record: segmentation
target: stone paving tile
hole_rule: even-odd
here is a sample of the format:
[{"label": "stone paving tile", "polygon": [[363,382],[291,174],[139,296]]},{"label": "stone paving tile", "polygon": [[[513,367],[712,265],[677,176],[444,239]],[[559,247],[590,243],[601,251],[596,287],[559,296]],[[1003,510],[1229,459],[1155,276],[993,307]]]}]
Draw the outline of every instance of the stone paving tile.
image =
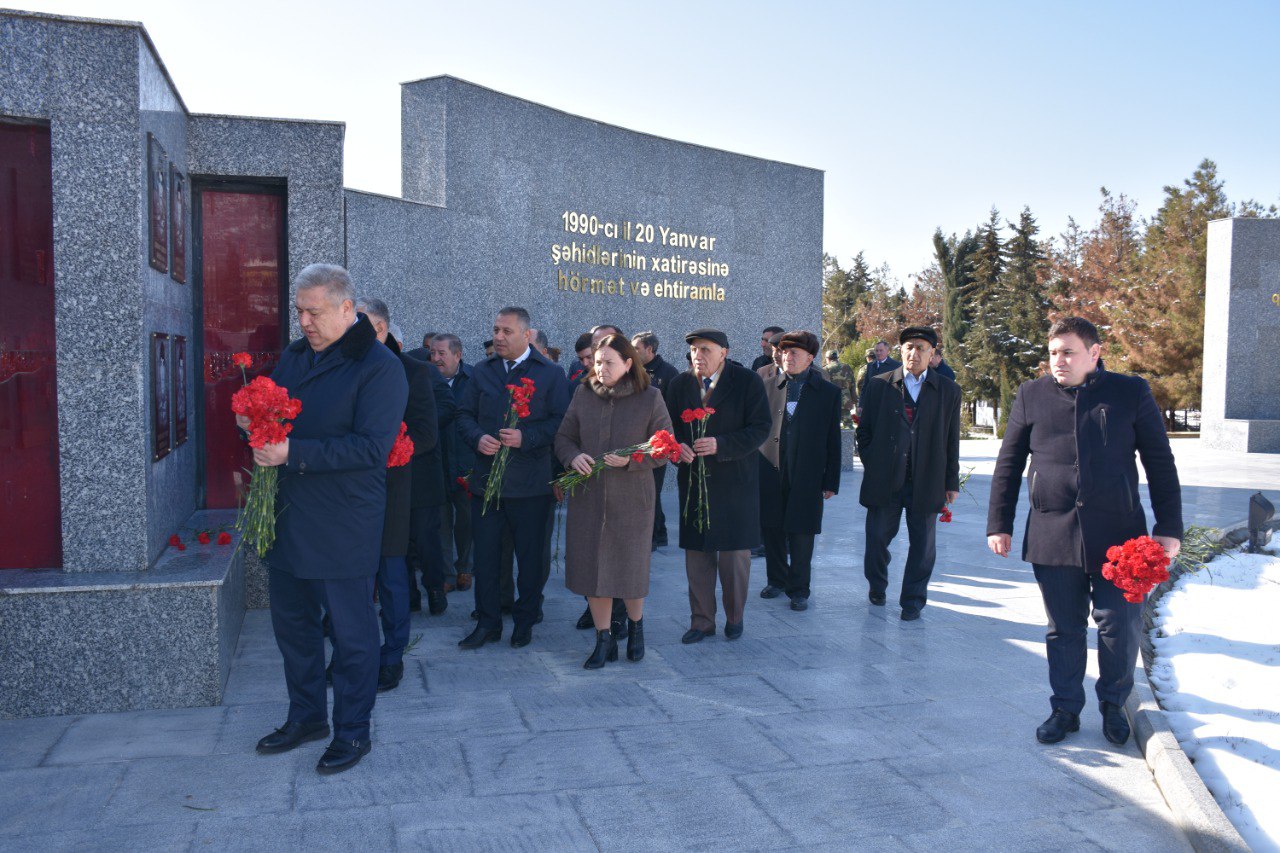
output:
[{"label": "stone paving tile", "polygon": [[908,848],[919,853],[936,853],[941,850],[950,853],[1060,853],[1082,853],[1099,850],[1098,846],[1084,838],[1073,828],[1056,819],[1025,820],[1010,814],[1010,820],[998,823],[967,824],[902,837]]},{"label": "stone paving tile", "polygon": [[293,806],[295,780],[301,771],[314,774],[314,765],[323,751],[324,743],[314,742],[284,754],[261,756],[253,753],[139,760],[128,763],[123,777],[102,812],[102,822],[119,825],[143,824],[190,819],[194,813],[211,817],[247,817],[288,812]]},{"label": "stone paving tile", "polygon": [[514,700],[529,727],[535,731],[591,729],[608,729],[621,726],[668,722],[669,718],[641,687],[633,683],[561,686],[551,688],[519,689],[511,691]]},{"label": "stone paving tile", "polygon": [[34,767],[42,763],[45,757],[67,730],[81,718],[74,716],[45,717],[0,720],[0,743],[5,745],[0,751],[0,771]]},{"label": "stone paving tile", "polygon": [[105,764],[80,767],[31,768],[0,772],[0,849],[5,846],[4,837],[68,830],[87,829],[96,825],[105,805],[125,772],[125,764]]},{"label": "stone paving tile", "polygon": [[399,689],[393,692],[380,694],[374,708],[372,726],[374,744],[389,743],[433,737],[449,737],[481,733],[489,735],[528,733],[529,729],[509,691],[499,690],[462,692],[452,696],[426,695],[402,696]]},{"label": "stone paving tile", "polygon": [[1171,823],[1167,809],[1161,803],[1149,806],[1133,806],[1121,807],[1088,815],[1088,826],[1077,826],[1077,832],[1084,835],[1104,850],[1116,853],[1170,853],[1174,851],[1190,851],[1192,847],[1183,835]]},{"label": "stone paving tile", "polygon": [[651,680],[671,680],[678,677],[678,673],[667,661],[661,648],[649,643],[647,636],[645,654],[641,661],[633,662],[626,659],[626,646],[625,641],[619,643],[619,657],[617,663],[610,663],[600,670],[586,670],[582,664],[594,650],[594,640],[571,652],[537,652],[544,665],[553,673],[561,686],[585,686],[604,683],[632,683]]},{"label": "stone paving tile", "polygon": [[375,742],[373,749],[356,767],[341,774],[326,776],[305,769],[296,778],[294,808],[300,812],[360,806],[376,806],[416,802],[421,804],[447,802],[452,796],[471,796],[471,786],[459,741],[455,738],[435,738],[384,744]]},{"label": "stone paving tile", "polygon": [[710,776],[730,776],[741,773],[796,766],[792,758],[745,720],[724,719],[692,722],[677,726],[663,724],[615,730],[616,739],[634,768],[647,783],[660,783],[674,779],[695,779]]},{"label": "stone paving tile", "polygon": [[815,710],[909,704],[924,701],[924,696],[910,687],[894,682],[868,665],[817,674],[812,671],[780,671],[763,673],[761,677],[773,687],[793,701],[803,710]]},{"label": "stone paving tile", "polygon": [[553,792],[597,786],[621,785],[639,782],[640,778],[629,765],[623,752],[609,732],[597,730],[537,733],[521,736],[472,736],[463,741],[463,750],[476,796],[521,793]]},{"label": "stone paving tile", "polygon": [[[173,853],[190,850],[195,836],[196,820],[127,826],[98,826],[88,829],[44,833],[4,839],[0,847],[8,853],[46,853],[53,851],[83,851],[87,853],[132,853],[139,851],[162,853]],[[241,833],[245,832],[243,822],[237,822]],[[279,840],[275,839],[275,850],[279,850]]]},{"label": "stone paving tile", "polygon": [[287,698],[279,701],[231,706],[225,709],[226,713],[221,725],[217,732],[217,738],[212,752],[216,754],[253,754],[257,741],[285,722],[287,718],[288,706]]},{"label": "stone paving tile", "polygon": [[881,759],[936,751],[934,746],[896,721],[889,725],[884,718],[903,706],[892,706],[888,708],[812,711],[754,717],[750,720],[773,744],[786,753],[800,766],[811,767]]},{"label": "stone paving tile", "polygon": [[387,810],[362,808],[336,809],[255,816],[251,819],[210,817],[201,819],[194,830],[192,850],[225,853],[278,853],[283,850],[328,851],[349,851],[355,849],[378,851],[396,849],[395,830]]},{"label": "stone paving tile", "polygon": [[224,692],[223,705],[234,705],[264,702],[278,702],[287,703],[288,699],[284,676],[283,665],[277,652],[276,662],[269,664],[249,664],[233,666]]},{"label": "stone paving tile", "polygon": [[189,709],[153,711],[143,715],[133,713],[103,714],[83,717],[70,727],[45,759],[45,765],[84,764],[166,756],[205,755],[213,753],[226,709],[221,706]]},{"label": "stone paving tile", "polygon": [[598,849],[568,797],[563,794],[519,794],[493,797],[460,797],[432,803],[394,806],[387,811],[394,829],[397,849],[466,853],[477,850],[495,850],[536,853],[543,851],[594,851]]},{"label": "stone paving tile", "polygon": [[516,689],[524,687],[551,687],[556,685],[555,675],[543,663],[542,657],[528,651],[513,649],[503,643],[488,645],[479,649],[466,652],[459,651],[456,658],[439,658],[425,661],[419,664],[424,675],[428,694],[449,696],[466,691],[487,691],[496,688]]},{"label": "stone paving tile", "polygon": [[917,784],[894,771],[886,761],[866,762],[741,775],[737,780],[751,793],[754,800],[785,830],[801,843],[830,845],[847,849],[865,848],[869,838],[887,835],[905,837],[947,825],[957,817],[935,798],[929,786]]},{"label": "stone paving tile", "polygon": [[796,711],[797,705],[757,675],[740,675],[677,681],[659,684],[649,683],[640,685],[675,723],[725,717],[731,718]]},{"label": "stone paving tile", "polygon": [[656,851],[685,850],[752,850],[785,849],[794,846],[796,839],[763,813],[753,795],[733,780],[724,776],[692,780],[671,778],[659,783],[628,787],[588,789],[575,792],[570,796],[600,850]]}]

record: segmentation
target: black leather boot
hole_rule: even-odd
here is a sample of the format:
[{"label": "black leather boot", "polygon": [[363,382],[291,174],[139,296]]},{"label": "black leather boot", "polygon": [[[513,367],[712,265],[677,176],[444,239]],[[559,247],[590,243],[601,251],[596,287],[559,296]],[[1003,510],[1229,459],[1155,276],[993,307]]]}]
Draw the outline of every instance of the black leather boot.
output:
[{"label": "black leather boot", "polygon": [[588,606],[578,620],[575,627],[580,630],[586,630],[594,627],[594,621],[589,606]]},{"label": "black leather boot", "polygon": [[597,632],[597,643],[595,649],[583,665],[585,669],[602,669],[607,661],[617,661],[617,641],[611,630],[601,630]]},{"label": "black leather boot", "polygon": [[645,650],[643,624],[643,619],[638,620],[628,620],[627,649],[626,656],[629,661],[640,661],[644,656]]}]

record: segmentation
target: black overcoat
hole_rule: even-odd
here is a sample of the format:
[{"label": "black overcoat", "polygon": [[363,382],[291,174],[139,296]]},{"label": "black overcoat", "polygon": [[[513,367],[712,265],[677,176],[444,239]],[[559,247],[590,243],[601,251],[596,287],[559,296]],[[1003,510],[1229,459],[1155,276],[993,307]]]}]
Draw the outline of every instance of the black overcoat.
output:
[{"label": "black overcoat", "polygon": [[1145,379],[1099,369],[1078,389],[1066,389],[1048,376],[1022,383],[1013,404],[991,484],[987,535],[1012,534],[1023,471],[1030,456],[1029,485],[1031,507],[1025,529],[1022,553],[1024,561],[1047,565],[1084,565],[1089,572],[1100,572],[1108,548],[1147,533],[1146,516],[1138,497],[1137,454],[1146,472],[1156,521],[1153,534],[1181,539],[1183,532],[1180,482],[1161,414]]},{"label": "black overcoat", "polygon": [[858,389],[859,401],[866,392],[867,385],[875,376],[893,372],[902,367],[901,363],[892,358],[888,358],[882,362],[868,362]]},{"label": "black overcoat", "polygon": [[266,557],[271,567],[305,579],[334,579],[369,576],[377,572],[386,505],[386,462],[404,415],[409,387],[400,361],[387,347],[380,345],[368,317],[360,313],[356,323],[313,366],[311,349],[304,338],[292,343],[285,350],[271,378],[303,403],[289,438],[288,461],[279,471],[276,542]]},{"label": "black overcoat", "polygon": [[[451,464],[451,442],[442,438],[436,445],[433,458],[420,464],[415,456],[411,497],[411,506],[415,508],[441,505],[447,501],[449,492],[448,472]],[[454,432],[458,405],[455,395],[439,370],[430,360],[430,351],[420,347],[403,354],[423,366],[432,391],[438,436],[447,437]]]},{"label": "black overcoat", "polygon": [[394,337],[388,336],[386,344],[399,358],[404,369],[409,388],[408,399],[403,419],[409,436],[415,445],[410,465],[387,469],[387,510],[383,533],[382,556],[403,556],[407,555],[410,536],[410,511],[413,486],[418,480],[433,477],[438,480],[443,476],[441,471],[437,416],[431,380],[426,364],[401,352]]},{"label": "black overcoat", "polygon": [[[782,529],[788,533],[820,534],[824,507],[823,491],[838,492],[841,462],[841,389],[824,379],[816,370],[809,369],[793,417],[786,421],[786,375],[781,373],[764,379],[772,420],[771,433],[760,451],[770,469],[762,471],[761,508],[762,526]],[[772,488],[764,487],[767,481],[776,485]]]},{"label": "black overcoat", "polygon": [[905,483],[908,447],[911,452],[913,510],[920,513],[939,512],[945,504],[945,492],[959,490],[959,446],[961,391],[956,383],[932,370],[927,371],[917,401],[914,432],[906,419],[904,397],[904,370],[900,367],[891,372],[879,374],[867,382],[861,403],[863,412],[856,434],[858,451],[864,470],[859,502],[866,507],[890,505]]},{"label": "black overcoat", "polygon": [[768,436],[771,422],[762,381],[753,371],[726,360],[719,380],[705,404],[701,401],[701,382],[692,371],[681,373],[670,381],[664,396],[677,440],[693,446],[692,427],[681,420],[682,411],[705,406],[716,410],[707,423],[706,436],[717,438],[717,453],[706,458],[710,526],[701,532],[682,516],[694,464],[678,465],[678,479],[681,516],[679,546],[688,550],[712,551],[749,549],[759,545],[759,449]]}]

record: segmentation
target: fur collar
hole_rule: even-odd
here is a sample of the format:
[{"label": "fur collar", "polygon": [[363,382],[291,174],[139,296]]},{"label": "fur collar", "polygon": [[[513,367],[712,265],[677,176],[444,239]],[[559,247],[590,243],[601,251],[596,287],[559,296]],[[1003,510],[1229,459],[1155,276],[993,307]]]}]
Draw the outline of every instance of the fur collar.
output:
[{"label": "fur collar", "polygon": [[630,376],[624,377],[611,388],[603,385],[595,375],[586,378],[585,382],[595,395],[606,401],[612,401],[622,399],[636,393],[635,383]]},{"label": "fur collar", "polygon": [[[362,313],[358,313],[356,323],[332,346],[337,346],[343,356],[349,360],[359,361],[363,359],[377,341],[376,333],[368,317]],[[290,344],[288,350],[297,353],[305,352],[309,346],[304,336]]]}]

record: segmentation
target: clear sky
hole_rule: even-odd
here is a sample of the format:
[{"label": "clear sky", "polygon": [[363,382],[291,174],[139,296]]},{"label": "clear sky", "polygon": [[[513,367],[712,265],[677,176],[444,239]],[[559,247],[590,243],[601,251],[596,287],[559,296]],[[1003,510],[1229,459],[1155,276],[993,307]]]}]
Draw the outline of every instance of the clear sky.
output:
[{"label": "clear sky", "polygon": [[146,0],[10,0],[30,10],[143,21],[192,111],[345,120],[347,186],[399,195],[399,82],[445,73],[584,116],[663,136],[823,169],[826,173],[825,247],[844,261],[862,249],[873,266],[886,261],[903,280],[930,262],[932,231],[963,231],[984,219],[993,204],[1008,218],[1029,204],[1047,234],[1060,233],[1069,216],[1092,223],[1101,185],[1134,197],[1145,216],[1157,209],[1163,185],[1182,181],[1205,156],[1217,160],[1230,198],[1280,201],[1280,0],[1181,2],[1042,2],[776,2],[477,0],[313,0],[309,2]]}]

